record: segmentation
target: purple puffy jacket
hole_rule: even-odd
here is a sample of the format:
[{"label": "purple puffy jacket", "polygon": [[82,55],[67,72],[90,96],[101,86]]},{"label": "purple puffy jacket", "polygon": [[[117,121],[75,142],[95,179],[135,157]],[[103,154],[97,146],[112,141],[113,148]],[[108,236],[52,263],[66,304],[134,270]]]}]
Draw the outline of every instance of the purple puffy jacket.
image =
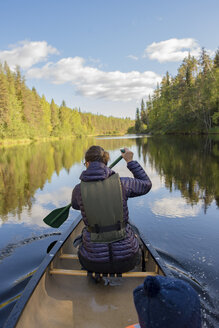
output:
[{"label": "purple puffy jacket", "polygon": [[[152,183],[142,167],[137,161],[132,161],[127,164],[128,169],[134,174],[134,178],[124,177],[120,177],[123,196],[123,217],[125,222],[128,222],[129,216],[127,202],[128,198],[140,196],[146,194],[151,189]],[[90,233],[84,228],[82,238],[83,242],[79,250],[80,254],[85,258],[91,261],[98,262],[109,262],[109,246],[105,243],[94,243],[90,241]],[[126,229],[127,234],[125,239],[111,243],[112,255],[114,260],[117,261],[122,259],[127,260],[138,252],[139,246],[138,241],[130,225],[128,223]],[[103,180],[115,173],[115,172],[102,163],[103,162],[91,162],[87,170],[83,171],[80,177],[81,180],[85,182]],[[80,188],[80,184],[75,186],[72,195],[72,207],[77,210],[81,210],[82,215],[85,225],[88,225],[82,200]]]}]

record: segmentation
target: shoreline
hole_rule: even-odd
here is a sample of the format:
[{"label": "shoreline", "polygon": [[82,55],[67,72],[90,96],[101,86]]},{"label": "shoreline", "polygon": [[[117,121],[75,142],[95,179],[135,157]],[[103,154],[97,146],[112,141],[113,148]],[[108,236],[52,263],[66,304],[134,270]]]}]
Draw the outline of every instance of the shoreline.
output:
[{"label": "shoreline", "polygon": [[[27,145],[32,143],[45,142],[67,139],[83,138],[92,137],[111,137],[115,136],[116,137],[120,136],[129,135],[129,133],[126,133],[122,134],[102,134],[88,135],[76,136],[74,135],[70,136],[56,137],[50,136],[52,137],[33,138],[29,139],[30,138],[16,139],[0,139],[0,148],[21,145]],[[150,133],[152,132],[146,133],[134,133],[135,135],[140,136],[192,136],[196,136],[219,135],[219,131],[211,131],[207,133],[194,133],[164,133],[166,134],[160,133]]]},{"label": "shoreline", "polygon": [[80,138],[95,137],[118,136],[122,136],[126,134],[127,133],[123,134],[113,134],[99,135],[101,134],[93,135],[88,135],[76,136],[74,135],[70,136],[56,137],[50,136],[52,137],[33,138],[29,139],[30,138],[16,139],[0,139],[0,148],[5,147],[15,146],[20,145],[28,145],[32,143],[45,142],[53,141],[57,140],[72,139]]}]

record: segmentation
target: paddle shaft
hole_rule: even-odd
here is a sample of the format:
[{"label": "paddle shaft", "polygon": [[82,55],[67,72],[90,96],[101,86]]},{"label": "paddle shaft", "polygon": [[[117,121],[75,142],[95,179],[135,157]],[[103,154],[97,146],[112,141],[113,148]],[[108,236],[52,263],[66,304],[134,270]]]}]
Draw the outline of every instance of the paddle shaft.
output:
[{"label": "paddle shaft", "polygon": [[[110,169],[114,167],[114,166],[124,157],[120,155],[109,167]],[[123,153],[125,153],[125,149],[121,149],[119,150]]]},{"label": "paddle shaft", "polygon": [[109,166],[110,169],[114,167],[114,166],[124,157],[120,156]]}]

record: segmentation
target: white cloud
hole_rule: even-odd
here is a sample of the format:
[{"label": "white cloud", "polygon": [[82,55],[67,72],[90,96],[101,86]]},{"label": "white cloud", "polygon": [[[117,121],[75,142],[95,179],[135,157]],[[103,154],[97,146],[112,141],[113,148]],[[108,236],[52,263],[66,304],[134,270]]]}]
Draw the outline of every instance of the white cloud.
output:
[{"label": "white cloud", "polygon": [[155,192],[160,189],[163,188],[164,184],[164,178],[159,176],[156,174],[150,175],[148,172],[148,176],[149,175],[152,182],[152,187],[151,192]]},{"label": "white cloud", "polygon": [[133,55],[128,55],[127,57],[129,58],[137,61],[138,59],[138,57]]},{"label": "white cloud", "polygon": [[48,63],[41,68],[33,68],[27,71],[26,76],[29,78],[48,79],[56,84],[70,83],[74,85],[78,93],[83,96],[97,98],[104,98],[116,101],[129,101],[141,98],[146,95],[152,92],[157,83],[161,81],[161,76],[151,71],[147,71],[143,72],[133,71],[125,73],[119,71],[107,72],[90,66],[86,66],[84,58],[78,57],[70,57],[68,58],[64,58],[55,63],[51,62]]},{"label": "white cloud", "polygon": [[[49,210],[46,205],[51,204],[53,205],[53,209],[63,207],[70,203],[71,198],[72,188],[68,187],[62,187],[57,191],[49,193],[35,194],[35,201],[32,206],[30,211],[28,208],[23,208],[22,213],[22,217],[9,213],[7,222],[19,224],[25,223],[30,225],[35,224],[44,228],[47,225],[42,220],[53,210]],[[0,219],[0,227],[3,223]]]},{"label": "white cloud", "polygon": [[72,188],[68,187],[63,187],[58,190],[50,193],[46,193],[38,194],[35,196],[36,202],[37,204],[41,205],[50,204],[48,203],[53,204],[54,208],[59,207],[65,206],[65,204],[70,203],[71,198]]},{"label": "white cloud", "polygon": [[186,203],[186,201],[180,197],[175,197],[173,198],[164,198],[160,200],[155,201],[151,206],[151,209],[154,214],[160,216],[164,216],[170,218],[174,218],[179,217],[183,218],[184,217],[193,217],[197,216],[201,208],[201,205],[199,204],[192,206]]},{"label": "white cloud", "polygon": [[158,43],[154,42],[145,49],[144,53],[144,57],[148,56],[150,59],[154,59],[159,61],[160,62],[173,62],[182,61],[188,54],[190,51],[191,56],[198,57],[200,54],[201,48],[195,39],[191,38],[188,38],[180,39],[173,38],[171,39],[159,42]]},{"label": "white cloud", "polygon": [[11,69],[14,69],[18,64],[22,69],[27,69],[40,62],[47,60],[48,56],[49,55],[54,54],[58,54],[58,50],[52,46],[48,45],[46,41],[37,41],[33,42],[27,41],[22,41],[17,44],[10,47],[12,48],[9,50],[0,51],[0,61],[2,62],[7,61],[7,62]]},{"label": "white cloud", "polygon": [[[17,215],[19,214],[13,215],[15,214],[10,213],[7,215],[7,219],[6,223],[21,224],[26,223],[24,224],[30,225],[35,224],[42,227],[44,227],[47,225],[43,222],[43,218],[47,216],[49,213],[49,211],[41,205],[39,204],[33,204],[31,208],[31,214],[29,209],[25,208],[22,209],[22,215]],[[3,221],[2,224],[4,224]]]}]

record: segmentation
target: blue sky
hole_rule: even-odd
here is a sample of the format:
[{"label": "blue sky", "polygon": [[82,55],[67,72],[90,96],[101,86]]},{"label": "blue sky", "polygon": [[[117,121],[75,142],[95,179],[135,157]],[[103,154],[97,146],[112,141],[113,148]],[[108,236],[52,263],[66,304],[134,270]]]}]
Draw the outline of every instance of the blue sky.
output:
[{"label": "blue sky", "polygon": [[37,0],[0,0],[0,62],[6,60],[12,69],[18,64],[21,68],[29,87],[35,86],[40,95],[44,94],[49,102],[53,98],[59,106],[64,98],[69,108],[80,107],[82,111],[122,117],[135,117],[136,107],[140,106],[141,98],[146,99],[160,81],[167,70],[174,76],[183,58],[189,51],[198,58],[201,47],[205,47],[212,56],[219,45],[218,38],[219,26],[218,21],[219,1],[213,0],[176,1],[164,0],[153,1],[145,0],[76,0]]}]

